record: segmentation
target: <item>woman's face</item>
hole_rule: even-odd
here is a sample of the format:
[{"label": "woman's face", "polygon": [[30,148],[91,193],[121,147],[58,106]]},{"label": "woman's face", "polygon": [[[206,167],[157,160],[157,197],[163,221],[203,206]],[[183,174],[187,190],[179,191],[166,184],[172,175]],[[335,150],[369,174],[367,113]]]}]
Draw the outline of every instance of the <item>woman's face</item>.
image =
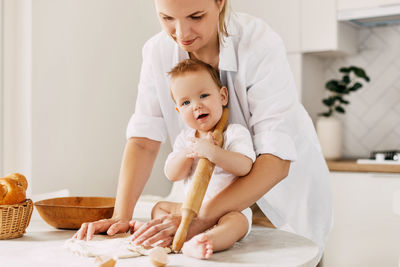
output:
[{"label": "woman's face", "polygon": [[181,48],[188,52],[196,52],[213,42],[217,42],[218,38],[217,34],[219,14],[225,1],[221,0],[217,1],[213,0],[155,0],[155,4],[158,17],[163,28],[174,40]]}]

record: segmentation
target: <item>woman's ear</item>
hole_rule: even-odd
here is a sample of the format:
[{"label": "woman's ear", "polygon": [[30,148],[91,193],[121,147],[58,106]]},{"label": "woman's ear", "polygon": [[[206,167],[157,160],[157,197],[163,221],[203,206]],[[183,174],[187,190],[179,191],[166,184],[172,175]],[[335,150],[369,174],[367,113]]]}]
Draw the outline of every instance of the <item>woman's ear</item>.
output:
[{"label": "woman's ear", "polygon": [[227,87],[224,86],[220,88],[220,91],[221,101],[224,107],[225,106],[226,106],[228,102],[228,92]]},{"label": "woman's ear", "polygon": [[217,0],[218,4],[219,12],[221,12],[223,8],[226,3],[225,2],[227,1],[223,0]]}]

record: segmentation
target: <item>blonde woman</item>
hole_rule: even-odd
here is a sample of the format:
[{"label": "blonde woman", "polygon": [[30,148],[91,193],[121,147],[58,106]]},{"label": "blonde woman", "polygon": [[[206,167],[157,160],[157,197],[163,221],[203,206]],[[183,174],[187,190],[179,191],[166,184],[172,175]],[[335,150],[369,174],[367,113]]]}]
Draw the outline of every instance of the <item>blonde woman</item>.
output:
[{"label": "blonde woman", "polygon": [[227,85],[229,92],[230,123],[240,124],[248,128],[252,136],[257,158],[249,174],[238,179],[213,198],[203,204],[198,217],[192,222],[187,239],[210,228],[224,215],[233,211],[240,211],[256,202],[275,227],[301,235],[314,241],[320,248],[322,253],[328,234],[332,226],[332,207],[327,168],[310,118],[298,99],[292,75],[286,57],[285,47],[280,37],[261,20],[245,14],[228,14],[228,0],[154,0],[157,15],[163,30],[146,42],[143,48],[143,60],[135,111],[127,127],[127,141],[120,171],[114,215],[111,219],[83,224],[75,236],[80,239],[91,239],[94,233],[105,232],[110,235],[136,228],[132,239],[137,243],[146,245],[161,241],[163,246],[170,245],[180,221],[180,215],[167,215],[135,228],[131,217],[137,201],[148,179],[160,146],[168,137],[172,145],[180,131],[185,127],[169,95],[169,78],[167,74],[178,62],[189,58],[201,60],[211,65],[219,72],[222,83]]}]

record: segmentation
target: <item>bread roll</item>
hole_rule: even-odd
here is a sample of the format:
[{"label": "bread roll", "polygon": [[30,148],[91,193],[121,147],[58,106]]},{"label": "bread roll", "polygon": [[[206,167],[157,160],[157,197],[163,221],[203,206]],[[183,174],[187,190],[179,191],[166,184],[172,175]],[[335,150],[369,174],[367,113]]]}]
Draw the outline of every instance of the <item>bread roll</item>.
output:
[{"label": "bread roll", "polygon": [[25,201],[26,197],[26,190],[28,186],[27,179],[21,174],[17,173],[13,173],[5,177],[0,178],[0,205],[8,205],[17,204]]}]

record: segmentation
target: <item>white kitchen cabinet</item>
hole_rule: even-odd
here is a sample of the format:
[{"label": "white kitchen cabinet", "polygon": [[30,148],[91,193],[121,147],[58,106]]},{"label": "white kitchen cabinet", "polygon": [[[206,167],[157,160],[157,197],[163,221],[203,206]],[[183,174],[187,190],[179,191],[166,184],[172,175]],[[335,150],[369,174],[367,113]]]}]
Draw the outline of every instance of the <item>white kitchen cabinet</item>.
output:
[{"label": "white kitchen cabinet", "polygon": [[302,0],[301,9],[301,48],[304,53],[318,53],[322,55],[329,54],[352,54],[356,52],[357,30],[351,26],[337,21],[336,8],[336,0],[327,0],[323,1],[317,0]]},{"label": "white kitchen cabinet", "polygon": [[232,0],[232,6],[234,11],[243,12],[248,13],[263,19],[281,36],[286,46],[288,53],[295,53],[299,52],[308,53],[316,53],[321,55],[330,54],[352,54],[356,52],[356,29],[351,26],[344,23],[338,23],[336,13],[336,0],[327,0],[323,1],[317,0],[281,0],[278,5],[276,1],[254,0],[250,1],[236,0]]},{"label": "white kitchen cabinet", "polygon": [[382,6],[386,6],[391,5],[400,4],[400,0],[338,0],[337,7],[338,10],[355,9],[369,8]]},{"label": "white kitchen cabinet", "polygon": [[395,214],[393,210],[395,196],[400,191],[400,174],[361,173],[331,172],[331,182],[333,194],[334,218],[334,227],[330,234],[324,255],[323,262],[323,267],[350,266],[361,266],[366,267],[371,266],[397,266],[398,261],[400,254],[400,215]]},{"label": "white kitchen cabinet", "polygon": [[281,36],[286,46],[288,52],[299,52],[301,49],[301,12],[300,14],[301,6],[301,0],[280,0],[279,3],[276,1],[254,0],[249,1],[237,0],[233,0],[231,4],[234,11],[247,13],[263,19]]}]

